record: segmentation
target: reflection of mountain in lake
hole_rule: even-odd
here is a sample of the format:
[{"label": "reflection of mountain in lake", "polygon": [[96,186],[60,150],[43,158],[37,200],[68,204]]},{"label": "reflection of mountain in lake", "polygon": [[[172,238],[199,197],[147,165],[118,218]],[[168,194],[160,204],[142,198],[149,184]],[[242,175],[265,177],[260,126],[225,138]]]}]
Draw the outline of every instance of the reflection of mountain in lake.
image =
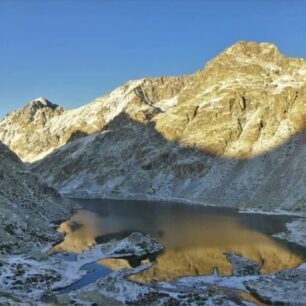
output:
[{"label": "reflection of mountain in lake", "polygon": [[[267,273],[297,266],[306,259],[306,254],[305,250],[284,242],[272,239],[270,235],[283,229],[284,223],[288,218],[281,216],[271,216],[248,214],[239,214],[232,210],[220,208],[191,206],[169,203],[165,205],[161,203],[151,203],[130,201],[84,200],[80,204],[86,204],[89,210],[82,209],[75,212],[71,220],[63,223],[60,227],[60,231],[67,233],[65,240],[53,249],[57,251],[80,252],[96,242],[124,233],[135,231],[139,231],[153,235],[166,247],[165,252],[158,257],[158,264],[153,268],[133,277],[137,281],[146,282],[154,280],[169,280],[178,276],[188,275],[211,274],[214,267],[218,267],[221,274],[227,275],[231,274],[231,266],[223,255],[225,251],[239,253],[248,258],[255,260],[263,265],[262,272]],[[126,260],[107,259],[102,264],[115,270],[130,267]]]}]

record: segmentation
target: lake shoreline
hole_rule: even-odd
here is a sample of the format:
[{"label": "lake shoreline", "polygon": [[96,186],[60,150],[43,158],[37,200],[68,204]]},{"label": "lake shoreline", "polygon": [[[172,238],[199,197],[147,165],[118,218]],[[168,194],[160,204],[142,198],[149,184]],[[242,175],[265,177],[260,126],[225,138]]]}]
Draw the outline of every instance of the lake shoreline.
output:
[{"label": "lake shoreline", "polygon": [[163,197],[132,193],[121,195],[112,195],[89,191],[83,190],[78,190],[71,192],[61,192],[59,191],[62,196],[69,199],[73,199],[77,198],[87,200],[85,199],[102,200],[116,200],[123,201],[128,200],[139,201],[158,202],[163,203],[166,205],[169,203],[175,203],[185,205],[192,205],[208,207],[217,207],[222,208],[231,209],[240,213],[262,214],[265,215],[281,215],[301,217],[306,217],[306,211],[295,212],[295,211],[277,209],[273,210],[265,210],[254,208],[245,208],[229,206],[219,205],[202,201],[193,200],[189,200],[185,198],[179,197]]}]

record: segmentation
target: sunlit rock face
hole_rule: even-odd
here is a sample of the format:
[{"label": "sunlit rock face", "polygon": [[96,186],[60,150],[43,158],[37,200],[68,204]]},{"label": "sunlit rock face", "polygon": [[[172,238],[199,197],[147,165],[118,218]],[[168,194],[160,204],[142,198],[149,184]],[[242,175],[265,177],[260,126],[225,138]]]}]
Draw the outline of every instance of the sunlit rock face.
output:
[{"label": "sunlit rock face", "polygon": [[0,125],[0,139],[7,144],[25,161],[34,161],[44,158],[31,166],[62,192],[103,197],[171,198],[242,207],[255,207],[269,210],[278,208],[296,210],[304,209],[306,200],[306,154],[305,150],[306,102],[306,64],[303,59],[289,58],[282,55],[274,45],[266,43],[238,42],[209,62],[205,68],[191,75],[180,77],[147,78],[129,82],[110,93],[79,109],[71,110],[46,106],[40,110],[48,120],[25,119],[23,114],[28,112],[29,106],[4,118]]},{"label": "sunlit rock face", "polygon": [[[19,157],[25,161],[32,157],[40,154],[44,145],[50,146],[54,145],[57,141],[58,136],[47,129],[48,124],[53,118],[57,118],[64,110],[63,108],[50,102],[44,98],[38,98],[38,99],[31,101],[28,105],[21,109],[6,116],[1,123],[0,134],[1,134],[0,138],[12,150],[19,155]],[[38,130],[44,135],[42,138],[35,136]],[[27,147],[31,147],[31,152],[28,151]],[[26,154],[30,155],[26,158]]]},{"label": "sunlit rock face", "polygon": [[[110,93],[79,109],[67,110],[52,104],[44,98],[36,99],[24,108],[5,117],[1,124],[0,139],[26,161],[38,158],[39,154],[63,145],[71,138],[97,131],[124,110],[132,119],[145,123],[153,119],[156,124],[156,128],[166,139],[177,141],[181,144],[205,150],[213,154],[234,158],[246,158],[268,151],[284,142],[291,136],[305,128],[306,109],[305,105],[306,65],[304,59],[288,58],[280,54],[276,46],[266,43],[238,42],[209,62],[204,69],[184,77],[149,78],[129,82]],[[22,135],[24,139],[24,143],[17,145]]]},{"label": "sunlit rock face", "polygon": [[0,140],[7,145],[25,162],[29,162],[40,159],[49,154],[55,149],[68,143],[76,139],[101,130],[110,121],[119,114],[125,110],[134,114],[134,117],[141,122],[146,122],[161,110],[155,105],[155,101],[165,100],[169,99],[179,92],[186,82],[184,77],[176,77],[174,78],[146,79],[131,81],[118,88],[105,96],[99,98],[89,104],[77,109],[69,110],[53,104],[44,98],[39,98],[32,101],[23,108],[6,116],[0,123]]},{"label": "sunlit rock face", "polygon": [[60,238],[51,222],[61,220],[69,216],[71,205],[68,201],[63,199],[55,190],[43,182],[41,178],[27,171],[19,158],[4,145],[0,141],[0,253],[20,253],[31,250],[33,247],[37,247],[43,244],[56,242]]},{"label": "sunlit rock face", "polygon": [[306,64],[305,60],[287,58],[280,54],[275,45],[240,42],[225,51],[208,63],[204,70],[197,72],[193,77],[193,82],[179,95],[177,106],[155,117],[156,128],[165,138],[177,141],[181,144],[201,149],[211,154],[231,158],[250,158],[275,148],[287,140],[293,135],[305,129],[306,115]]}]

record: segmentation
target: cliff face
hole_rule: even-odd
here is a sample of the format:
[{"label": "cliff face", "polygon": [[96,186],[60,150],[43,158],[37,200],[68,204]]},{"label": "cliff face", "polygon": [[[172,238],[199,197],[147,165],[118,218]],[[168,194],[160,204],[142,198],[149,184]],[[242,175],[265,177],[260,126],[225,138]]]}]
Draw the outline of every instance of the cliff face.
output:
[{"label": "cliff face", "polygon": [[0,142],[0,241],[0,253],[19,253],[28,251],[35,246],[48,243],[54,242],[59,238],[57,233],[51,223],[68,217],[68,214],[71,208],[71,204],[65,200],[52,188],[45,183],[37,176],[27,171],[18,157]]},{"label": "cliff face", "polygon": [[194,82],[178,98],[177,106],[160,115],[155,118],[156,128],[166,139],[176,140],[183,145],[201,149],[211,154],[228,158],[250,158],[272,150],[287,140],[293,135],[304,130],[306,121],[306,107],[305,103],[306,85],[306,62],[301,59],[292,59],[282,56],[274,45],[239,42],[225,51],[208,63],[204,70],[200,71],[194,75]]},{"label": "cliff face", "polygon": [[209,62],[204,69],[191,75],[180,77],[154,78],[131,81],[107,95],[79,109],[71,110],[46,106],[38,110],[43,114],[32,117],[30,121],[21,114],[28,113],[29,106],[6,117],[0,124],[0,139],[7,144],[25,161],[35,161],[53,151],[50,155],[30,166],[61,191],[102,196],[135,197],[143,198],[154,197],[167,199],[174,198],[241,207],[304,209],[306,201],[306,151],[305,147],[306,107],[306,63],[303,59],[288,58],[280,54],[275,45],[264,43],[238,42]]}]

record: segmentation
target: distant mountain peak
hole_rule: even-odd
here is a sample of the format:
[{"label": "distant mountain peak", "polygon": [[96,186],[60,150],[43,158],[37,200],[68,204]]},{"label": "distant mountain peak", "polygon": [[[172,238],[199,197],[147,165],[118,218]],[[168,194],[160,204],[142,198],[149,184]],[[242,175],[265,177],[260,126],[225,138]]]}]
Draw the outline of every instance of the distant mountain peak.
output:
[{"label": "distant mountain peak", "polygon": [[31,101],[26,107],[28,106],[37,108],[41,108],[45,107],[53,109],[55,109],[60,106],[56,104],[51,103],[49,100],[44,97],[40,97]]}]

